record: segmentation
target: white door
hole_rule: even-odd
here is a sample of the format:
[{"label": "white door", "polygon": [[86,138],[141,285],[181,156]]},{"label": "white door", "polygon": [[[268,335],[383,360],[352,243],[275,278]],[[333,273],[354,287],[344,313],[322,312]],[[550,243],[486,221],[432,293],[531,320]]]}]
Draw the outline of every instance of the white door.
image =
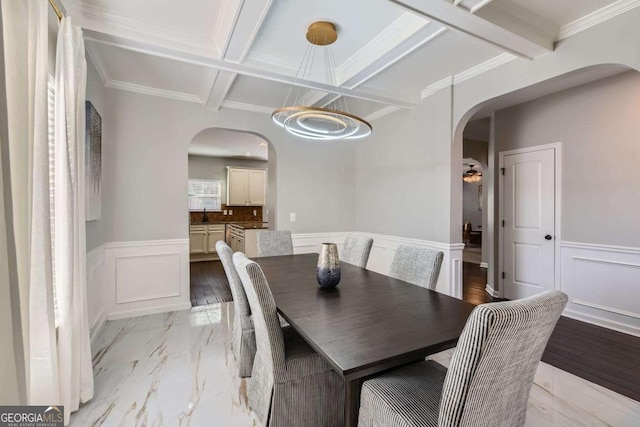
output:
[{"label": "white door", "polygon": [[508,299],[517,299],[537,294],[546,290],[554,289],[555,277],[555,187],[556,173],[555,148],[547,148],[539,150],[503,155],[503,191],[502,198],[503,240],[502,244],[504,297]]}]

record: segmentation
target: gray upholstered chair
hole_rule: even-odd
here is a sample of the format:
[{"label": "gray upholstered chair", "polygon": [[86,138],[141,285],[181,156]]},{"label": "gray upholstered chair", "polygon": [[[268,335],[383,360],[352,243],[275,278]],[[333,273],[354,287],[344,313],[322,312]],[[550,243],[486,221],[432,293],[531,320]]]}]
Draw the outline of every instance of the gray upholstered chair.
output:
[{"label": "gray upholstered chair", "polygon": [[231,343],[233,353],[239,367],[239,377],[250,377],[252,370],[256,348],[254,329],[249,303],[240,278],[233,263],[233,252],[229,246],[223,241],[216,242],[216,251],[221,261],[228,281],[231,289],[234,307],[234,318]]},{"label": "gray upholstered chair", "polygon": [[428,289],[435,290],[438,279],[443,258],[443,252],[428,248],[400,245],[397,249],[392,262],[390,270],[390,276],[419,286],[427,287]]},{"label": "gray upholstered chair", "polygon": [[373,242],[372,238],[360,236],[348,236],[345,240],[342,253],[340,255],[339,260],[365,269],[369,257]]},{"label": "gray upholstered chair", "polygon": [[476,307],[470,316],[460,338],[448,370],[434,361],[420,362],[396,369],[363,383],[358,427],[385,426],[407,427],[412,426],[457,427],[465,426],[484,427],[520,427],[525,425],[529,395],[540,359],[557,321],[567,302],[567,295],[557,291],[549,291],[536,296],[514,301],[485,304]]},{"label": "gray upholstered chair", "polygon": [[247,390],[249,405],[264,427],[289,426],[293,427],[306,426],[344,426],[344,384],[342,379],[323,358],[319,355],[289,327],[281,328],[276,311],[276,306],[266,279],[260,267],[240,252],[233,254],[234,264],[244,286],[252,312],[256,338],[257,348],[252,375]]},{"label": "gray upholstered chair", "polygon": [[257,253],[259,257],[277,256],[286,255],[293,255],[293,249],[291,231],[258,231],[256,235],[257,241]]}]

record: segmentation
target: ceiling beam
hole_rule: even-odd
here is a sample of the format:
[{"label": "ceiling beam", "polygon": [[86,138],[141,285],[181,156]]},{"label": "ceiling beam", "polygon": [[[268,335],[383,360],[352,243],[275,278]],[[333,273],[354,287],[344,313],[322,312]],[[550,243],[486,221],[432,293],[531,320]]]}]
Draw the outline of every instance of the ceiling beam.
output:
[{"label": "ceiling beam", "polygon": [[440,23],[456,31],[484,41],[508,52],[523,58],[532,59],[553,51],[553,40],[535,40],[512,32],[477,16],[444,0],[389,0],[414,13]]},{"label": "ceiling beam", "polygon": [[[230,15],[233,22],[229,27],[228,32],[218,37],[225,40],[221,55],[225,60],[237,63],[241,63],[245,58],[272,4],[272,0],[226,0],[235,13]],[[230,71],[219,70],[209,92],[208,98],[206,102],[206,108],[217,111],[221,108],[234,81],[238,74]]]},{"label": "ceiling beam", "polygon": [[187,52],[173,50],[157,45],[153,45],[96,32],[89,30],[84,30],[85,39],[93,42],[140,53],[152,55],[178,61],[217,69],[246,76],[259,78],[271,81],[319,90],[326,92],[335,93],[366,100],[407,108],[413,108],[419,106],[421,102],[420,94],[414,91],[402,94],[393,93],[386,91],[360,88],[356,90],[336,87],[329,84],[306,80],[293,76],[285,75],[266,70],[228,61],[227,60],[203,56]]}]

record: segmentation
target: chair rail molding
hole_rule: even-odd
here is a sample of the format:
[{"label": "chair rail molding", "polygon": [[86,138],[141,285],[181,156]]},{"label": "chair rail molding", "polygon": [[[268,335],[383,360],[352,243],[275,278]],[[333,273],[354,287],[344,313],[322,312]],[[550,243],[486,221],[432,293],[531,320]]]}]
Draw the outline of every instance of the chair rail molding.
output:
[{"label": "chair rail molding", "polygon": [[371,237],[374,241],[367,266],[369,270],[382,274],[388,275],[395,252],[399,245],[406,245],[424,247],[440,250],[445,254],[436,290],[460,299],[462,298],[462,251],[465,245],[461,243],[453,244],[401,237],[363,232],[337,232],[333,233],[306,233],[292,234],[294,253],[318,253],[323,242],[338,243],[339,254],[342,249],[346,236],[353,235]]},{"label": "chair rail molding", "polygon": [[569,295],[569,303],[564,313],[565,316],[640,337],[640,285],[640,248],[562,241],[560,245],[561,278],[560,285],[561,290]]}]

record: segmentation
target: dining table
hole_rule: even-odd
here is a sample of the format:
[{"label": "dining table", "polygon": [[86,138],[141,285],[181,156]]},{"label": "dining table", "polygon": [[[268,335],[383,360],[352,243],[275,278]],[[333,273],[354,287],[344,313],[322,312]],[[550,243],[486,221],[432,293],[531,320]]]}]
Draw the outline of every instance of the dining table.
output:
[{"label": "dining table", "polygon": [[438,292],[343,262],[340,263],[341,279],[338,286],[332,289],[321,288],[317,283],[316,268],[318,253],[255,258],[265,274],[279,313],[304,340],[345,380],[345,426],[357,426],[361,386],[366,379],[393,368],[424,359],[427,356],[455,346],[474,305]]}]

